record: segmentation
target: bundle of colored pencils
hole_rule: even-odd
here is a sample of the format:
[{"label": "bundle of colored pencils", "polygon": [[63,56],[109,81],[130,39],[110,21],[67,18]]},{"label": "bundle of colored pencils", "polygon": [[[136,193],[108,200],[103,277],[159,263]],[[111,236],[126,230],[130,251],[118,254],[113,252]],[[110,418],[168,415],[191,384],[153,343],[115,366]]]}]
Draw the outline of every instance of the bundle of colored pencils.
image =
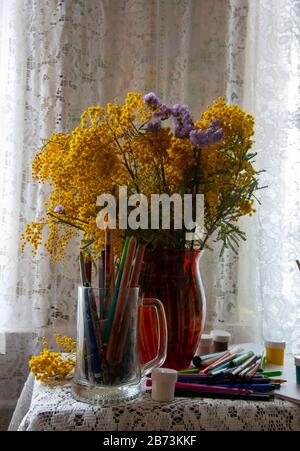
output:
[{"label": "bundle of colored pencils", "polygon": [[[105,249],[98,260],[97,270],[99,297],[95,295],[97,291],[92,286],[92,261],[88,254],[80,254],[80,265],[82,282],[83,286],[89,288],[86,292],[84,306],[84,337],[80,337],[83,358],[86,362],[84,376],[92,383],[116,384],[131,376],[130,373],[136,369],[130,369],[130,363],[126,355],[126,344],[130,342],[130,323],[135,306],[130,301],[130,289],[137,287],[142,265],[145,248],[143,244],[138,244],[135,237],[127,237],[124,246],[121,258],[116,273],[110,232],[106,231]],[[120,366],[121,362],[126,363]]]},{"label": "bundle of colored pencils", "polygon": [[[178,377],[178,381],[175,387],[175,395],[186,397],[217,397],[233,399],[262,400],[268,401],[274,398],[272,392],[280,387],[285,381],[281,379],[275,379],[272,377],[281,375],[280,371],[267,372],[263,370],[264,366],[264,355],[257,355],[252,351],[245,351],[234,347],[232,350],[203,356],[196,356],[193,360],[194,367],[179,372]],[[146,385],[151,386],[151,381],[149,380]]]}]

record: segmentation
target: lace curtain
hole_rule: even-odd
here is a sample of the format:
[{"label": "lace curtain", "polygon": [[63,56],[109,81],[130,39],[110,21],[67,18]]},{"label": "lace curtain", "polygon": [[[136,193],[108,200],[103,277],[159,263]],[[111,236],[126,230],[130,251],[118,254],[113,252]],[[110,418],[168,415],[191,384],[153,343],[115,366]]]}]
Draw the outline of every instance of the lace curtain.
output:
[{"label": "lace curtain", "polygon": [[75,304],[78,279],[77,243],[71,244],[64,262],[53,266],[42,249],[34,259],[27,249],[23,255],[19,250],[19,236],[28,220],[34,220],[42,209],[47,191],[34,183],[31,176],[31,162],[42,141],[54,131],[68,131],[76,124],[82,111],[91,104],[108,102],[118,97],[121,101],[129,90],[154,91],[166,102],[190,104],[195,116],[216,97],[222,95],[248,109],[255,115],[257,124],[256,149],[259,153],[257,164],[268,171],[263,178],[270,188],[261,192],[257,215],[243,221],[249,237],[238,257],[228,251],[221,260],[217,249],[204,255],[202,272],[207,295],[208,308],[206,328],[218,327],[231,329],[236,340],[248,340],[275,332],[278,337],[286,339],[295,346],[300,342],[299,290],[300,280],[294,260],[299,254],[299,197],[297,141],[299,137],[299,102],[297,70],[299,71],[299,0],[281,0],[148,0],[60,0],[0,0],[1,16],[1,47],[0,116],[3,129],[0,136],[0,220],[1,228],[0,255],[0,327],[12,330],[59,331],[75,335]]},{"label": "lace curtain", "polygon": [[252,111],[256,118],[256,135],[257,167],[266,169],[261,181],[269,187],[260,192],[261,206],[257,208],[257,214],[245,225],[248,235],[248,241],[241,250],[239,262],[239,299],[243,300],[248,310],[255,304],[253,321],[260,337],[286,340],[290,351],[296,354],[300,354],[300,274],[295,261],[300,258],[300,145],[300,4],[299,0],[249,1],[248,34],[245,62],[244,85],[244,107]]}]

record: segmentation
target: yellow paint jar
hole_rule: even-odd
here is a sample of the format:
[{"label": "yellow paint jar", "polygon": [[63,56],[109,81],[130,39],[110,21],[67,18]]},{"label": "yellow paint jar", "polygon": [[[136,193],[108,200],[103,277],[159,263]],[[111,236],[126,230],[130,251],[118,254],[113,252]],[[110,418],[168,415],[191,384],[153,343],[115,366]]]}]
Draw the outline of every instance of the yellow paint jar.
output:
[{"label": "yellow paint jar", "polygon": [[266,361],[268,363],[278,365],[283,365],[284,363],[285,342],[283,341],[271,341],[267,340],[269,341],[265,341],[265,345]]}]

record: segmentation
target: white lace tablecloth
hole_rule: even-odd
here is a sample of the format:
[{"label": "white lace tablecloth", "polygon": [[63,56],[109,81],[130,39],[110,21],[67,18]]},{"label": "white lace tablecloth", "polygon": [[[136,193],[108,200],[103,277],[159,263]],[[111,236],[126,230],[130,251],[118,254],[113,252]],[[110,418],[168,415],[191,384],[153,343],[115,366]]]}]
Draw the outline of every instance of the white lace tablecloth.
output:
[{"label": "white lace tablecloth", "polygon": [[111,407],[98,407],[75,401],[72,396],[69,383],[53,386],[35,382],[31,374],[25,385],[10,425],[9,430],[29,431],[82,430],[111,431],[162,431],[241,430],[300,430],[300,406],[286,401],[277,400],[266,402],[196,398],[176,398],[172,403],[162,403],[154,402],[148,392],[138,399],[125,404]]}]

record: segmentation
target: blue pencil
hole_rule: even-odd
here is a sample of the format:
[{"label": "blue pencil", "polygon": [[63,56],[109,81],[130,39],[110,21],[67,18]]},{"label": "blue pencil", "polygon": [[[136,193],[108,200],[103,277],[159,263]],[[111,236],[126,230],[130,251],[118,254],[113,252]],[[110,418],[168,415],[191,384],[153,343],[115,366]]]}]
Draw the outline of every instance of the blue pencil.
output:
[{"label": "blue pencil", "polygon": [[84,309],[85,314],[85,318],[87,327],[87,332],[88,336],[86,338],[89,342],[91,355],[92,371],[93,369],[94,377],[97,379],[101,377],[101,363],[99,357],[99,349],[97,345],[97,341],[95,336],[95,332],[93,323],[92,316],[89,299],[89,294],[88,290],[85,290],[84,295],[85,311]]},{"label": "blue pencil", "polygon": [[192,382],[197,383],[197,382],[205,384],[217,384],[221,383],[230,384],[269,384],[271,379],[259,377],[247,378],[236,377],[232,378],[228,376],[223,375],[219,375],[215,377],[209,376],[196,375],[182,374],[178,374],[178,381],[183,382]]},{"label": "blue pencil", "polygon": [[272,383],[266,384],[219,384],[221,383],[217,384],[224,387],[237,388],[243,388],[248,389],[254,391],[262,391],[260,392],[271,391],[280,388],[280,384],[270,384]]},{"label": "blue pencil", "polygon": [[175,397],[188,397],[190,398],[195,397],[212,398],[217,399],[215,398],[228,399],[241,399],[249,401],[253,400],[254,401],[270,401],[274,399],[274,395],[269,393],[253,393],[245,395],[243,394],[227,394],[213,393],[203,392],[195,390],[175,390]]}]

